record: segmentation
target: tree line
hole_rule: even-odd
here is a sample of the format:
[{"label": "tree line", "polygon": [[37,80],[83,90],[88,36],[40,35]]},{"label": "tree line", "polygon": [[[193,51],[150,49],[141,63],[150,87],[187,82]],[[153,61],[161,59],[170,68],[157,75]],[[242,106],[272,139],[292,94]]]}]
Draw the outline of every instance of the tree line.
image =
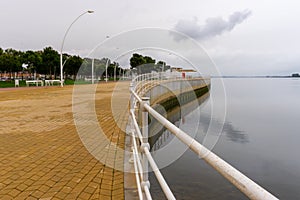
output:
[{"label": "tree line", "polygon": [[[15,72],[23,72],[40,74],[45,75],[46,78],[55,78],[60,75],[60,54],[50,46],[45,48],[42,50],[35,51],[29,50],[25,51],[21,51],[10,48],[4,50],[0,46],[0,73],[10,74],[9,77],[14,77]],[[63,66],[64,78],[75,79],[78,72],[81,76],[91,76],[92,72],[92,61],[94,66],[94,76],[103,78],[105,76],[106,66],[108,64],[107,72],[109,77],[118,76],[124,73],[125,69],[122,69],[117,62],[113,62],[107,58],[96,59],[86,58],[82,58],[77,55],[71,55],[64,53],[63,56]],[[149,56],[145,56],[135,53],[134,53],[130,59],[130,67],[133,72],[137,74],[149,73],[153,71],[160,72],[171,68],[163,61],[157,61]]]},{"label": "tree line", "polygon": [[131,69],[135,70],[137,74],[151,73],[152,71],[161,72],[170,69],[170,66],[165,63],[167,62],[161,61],[156,62],[156,60],[149,56],[145,56],[135,53],[134,53],[130,59],[130,63]]},{"label": "tree line", "polygon": [[[15,72],[24,72],[42,74],[46,76],[55,78],[60,75],[60,54],[55,50],[51,47],[46,47],[42,50],[35,51],[29,50],[25,51],[21,51],[10,48],[4,50],[0,46],[0,73],[10,74],[10,77],[13,77]],[[77,73],[80,68],[80,75],[91,76],[92,69],[91,68],[92,62],[94,62],[94,74],[101,77],[105,76],[104,72],[106,68],[106,64],[108,64],[108,76],[111,77],[115,74],[118,76],[122,73],[124,69],[120,68],[118,63],[112,62],[107,58],[97,59],[92,60],[91,58],[82,58],[77,55],[71,55],[64,53],[63,58],[64,65],[63,66],[64,78],[70,78],[75,79]]]}]

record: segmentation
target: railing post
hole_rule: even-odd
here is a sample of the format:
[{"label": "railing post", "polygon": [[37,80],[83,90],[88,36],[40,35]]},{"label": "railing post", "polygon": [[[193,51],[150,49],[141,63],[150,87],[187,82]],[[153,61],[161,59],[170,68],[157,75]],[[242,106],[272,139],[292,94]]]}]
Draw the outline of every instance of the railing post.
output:
[{"label": "railing post", "polygon": [[142,101],[143,101],[141,105],[142,115],[142,130],[143,142],[141,145],[141,151],[143,155],[142,161],[143,169],[143,174],[142,187],[143,189],[146,185],[149,189],[150,187],[150,183],[148,180],[148,161],[144,151],[144,148],[148,148],[148,150],[150,150],[150,146],[148,142],[148,112],[143,105],[148,104],[148,106],[150,102],[150,98],[148,97],[142,97]]},{"label": "railing post", "polygon": [[[131,91],[132,91],[134,86],[133,82],[131,82],[130,85],[129,89],[130,95],[130,110],[133,109],[134,109],[134,97]],[[130,154],[129,163],[133,164],[132,163],[134,162],[133,153],[133,139],[134,138],[130,137],[130,146],[131,144],[130,152],[131,150]],[[133,135],[134,131],[133,122],[131,118],[130,130]]]},{"label": "railing post", "polygon": [[129,91],[130,89],[130,109],[134,109],[134,96],[131,92],[133,90],[134,86],[133,82],[130,83]]}]

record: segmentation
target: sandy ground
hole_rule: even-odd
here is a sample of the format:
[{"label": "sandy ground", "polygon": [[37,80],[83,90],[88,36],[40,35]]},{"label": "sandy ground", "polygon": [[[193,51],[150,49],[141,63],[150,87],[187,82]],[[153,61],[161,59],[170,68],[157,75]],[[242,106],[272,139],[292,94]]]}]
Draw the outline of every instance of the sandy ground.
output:
[{"label": "sandy ground", "polygon": [[[85,125],[80,117],[74,122],[73,110],[72,110],[73,86],[57,87],[35,87],[15,89],[0,89],[0,199],[100,199],[124,199],[123,178],[123,172],[119,170],[123,164],[123,152],[119,149],[124,149],[125,128],[128,116],[128,82],[118,84],[112,83],[101,83],[95,89],[95,93],[86,95],[96,95],[94,100],[84,98],[80,101],[76,101],[77,105],[89,107],[95,110],[96,119],[93,123],[99,125],[106,136],[107,143],[102,145],[93,141],[88,141],[99,154],[99,159],[94,156],[83,141],[85,136],[91,139],[94,127]],[[80,91],[89,91],[90,85],[82,85]],[[90,109],[84,109],[86,116],[93,116],[86,112]],[[75,122],[79,124],[79,128],[75,126]]]},{"label": "sandy ground", "polygon": [[0,91],[0,116],[1,120],[0,125],[0,134],[22,133],[27,132],[41,132],[53,130],[72,122],[72,87],[67,86],[63,88],[54,87],[27,89],[10,90]]}]

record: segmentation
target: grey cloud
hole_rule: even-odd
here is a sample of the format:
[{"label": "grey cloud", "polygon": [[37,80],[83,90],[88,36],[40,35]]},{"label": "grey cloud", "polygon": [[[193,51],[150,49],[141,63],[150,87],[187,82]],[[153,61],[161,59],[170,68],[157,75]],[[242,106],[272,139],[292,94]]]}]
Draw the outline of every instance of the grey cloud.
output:
[{"label": "grey cloud", "polygon": [[[249,10],[245,10],[240,12],[235,12],[229,16],[227,20],[224,20],[224,19],[220,17],[210,18],[206,19],[205,23],[204,25],[200,25],[198,24],[198,20],[199,19],[195,18],[192,20],[188,20],[182,19],[178,21],[174,28],[177,31],[185,34],[195,39],[200,40],[216,36],[221,34],[227,31],[231,31],[237,25],[241,23],[251,15],[251,11]],[[180,40],[184,38],[178,34],[173,34],[175,40]]]}]

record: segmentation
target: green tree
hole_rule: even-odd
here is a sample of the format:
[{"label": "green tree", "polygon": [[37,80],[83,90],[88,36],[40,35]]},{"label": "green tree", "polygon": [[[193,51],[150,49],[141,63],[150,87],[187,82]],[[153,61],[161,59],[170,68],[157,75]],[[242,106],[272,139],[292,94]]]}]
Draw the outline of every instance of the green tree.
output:
[{"label": "green tree", "polygon": [[43,49],[41,57],[42,57],[42,61],[43,69],[45,70],[46,74],[49,74],[50,76],[54,74],[55,75],[59,74],[60,70],[59,71],[60,65],[60,56],[58,52],[51,47],[47,47]]},{"label": "green tree", "polygon": [[83,59],[78,56],[70,56],[67,60],[64,66],[64,70],[66,74],[67,75],[71,75],[73,78],[75,80],[77,73],[83,62]]},{"label": "green tree", "polygon": [[2,51],[1,58],[1,64],[0,64],[2,67],[0,68],[4,71],[10,72],[10,77],[13,77],[13,72],[16,72],[21,71],[21,60],[22,52],[9,48],[10,49],[6,49],[3,53]]},{"label": "green tree", "polygon": [[155,64],[156,61],[154,61],[156,60],[148,56],[144,56],[146,57],[143,57],[144,61],[144,64]]},{"label": "green tree", "polygon": [[[103,79],[105,77],[106,73],[106,65],[107,63],[107,67],[108,77],[113,77],[116,70],[116,75],[118,75],[119,65],[118,63],[114,62],[112,63],[110,59],[106,58],[101,58],[103,59],[94,59],[94,76],[95,78],[100,77]],[[80,75],[91,77],[92,73],[92,65],[93,59],[89,58],[84,58],[83,62],[78,73]]]},{"label": "green tree", "polygon": [[135,53],[135,55],[134,53],[130,59],[130,60],[131,69],[136,69],[139,75],[140,74],[146,73],[150,73],[153,71],[162,72],[160,71],[165,71],[171,68],[170,67],[170,66],[166,64],[167,63],[163,61],[159,61],[155,64],[156,60],[148,56],[143,56],[139,54]]},{"label": "green tree", "polygon": [[24,63],[29,65],[30,67],[35,69],[37,73],[41,73],[44,74],[47,72],[43,70],[42,65],[42,57],[40,52],[36,52],[29,50],[22,54],[21,60],[21,64]]},{"label": "green tree", "polygon": [[130,60],[131,69],[136,69],[139,75],[140,74],[147,73],[151,72],[154,68],[155,62],[155,60],[148,56],[145,56],[145,57],[139,54],[135,53],[134,53]]},{"label": "green tree", "polygon": [[156,65],[157,72],[158,71],[165,71],[171,68],[170,67],[170,66],[165,63],[167,62],[162,61],[158,61]]},{"label": "green tree", "polygon": [[108,58],[101,58],[103,59],[98,60],[100,59],[95,59],[94,64],[95,76],[99,76],[103,79],[105,77],[106,73],[105,74],[106,68],[106,62],[108,67],[107,69],[108,75],[109,77],[112,71],[111,65],[111,60]]},{"label": "green tree", "polygon": [[83,76],[81,75],[86,76],[90,76],[91,74],[92,63],[92,59],[88,58],[84,58],[83,61],[83,62],[78,72],[78,75]]},{"label": "green tree", "polygon": [[114,62],[110,64],[109,63],[108,70],[108,76],[110,77],[114,77],[114,76],[116,72],[116,77],[118,75],[119,63]]},{"label": "green tree", "polygon": [[2,51],[0,55],[0,71],[2,72],[7,71],[5,61],[5,55],[3,50],[1,48]]},{"label": "green tree", "polygon": [[101,60],[97,59],[95,59],[95,64],[94,62],[95,68],[95,75],[98,76],[103,77],[103,75],[105,71],[106,66],[107,58],[102,58]]},{"label": "green tree", "polygon": [[130,59],[130,63],[131,69],[135,68],[140,65],[145,64],[145,61],[143,56],[139,54],[135,53]]}]

